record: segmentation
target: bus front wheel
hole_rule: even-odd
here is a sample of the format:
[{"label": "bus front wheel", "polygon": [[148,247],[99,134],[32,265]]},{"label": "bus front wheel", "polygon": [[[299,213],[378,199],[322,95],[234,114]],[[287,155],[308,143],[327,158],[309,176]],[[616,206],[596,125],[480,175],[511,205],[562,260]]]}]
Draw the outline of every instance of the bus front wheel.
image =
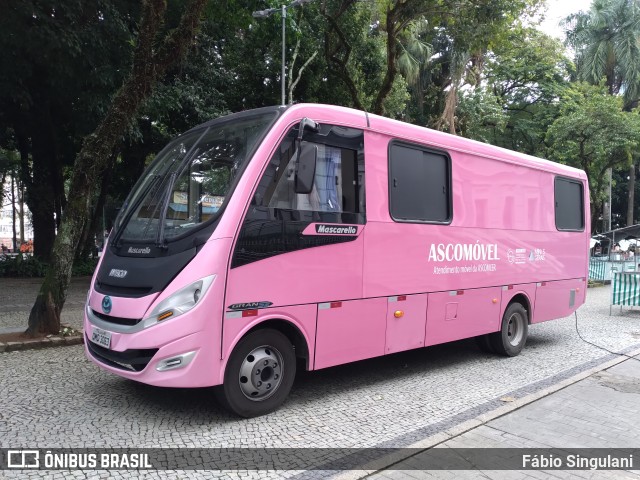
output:
[{"label": "bus front wheel", "polygon": [[517,302],[509,305],[504,314],[502,319],[501,330],[495,333],[489,335],[489,341],[492,348],[496,353],[511,357],[518,355],[525,346],[528,335],[528,314],[524,306]]},{"label": "bus front wheel", "polygon": [[228,409],[240,416],[247,418],[263,415],[275,410],[284,402],[290,391],[295,377],[296,367],[296,359],[293,346],[288,338],[279,331],[271,329],[261,329],[250,333],[237,344],[231,355],[225,371],[224,382],[217,390],[217,396],[220,402]]}]

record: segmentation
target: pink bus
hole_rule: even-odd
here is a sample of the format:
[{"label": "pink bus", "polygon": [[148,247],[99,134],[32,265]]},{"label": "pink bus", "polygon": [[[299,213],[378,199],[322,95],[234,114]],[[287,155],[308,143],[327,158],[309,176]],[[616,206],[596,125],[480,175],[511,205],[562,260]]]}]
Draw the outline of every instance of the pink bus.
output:
[{"label": "pink bus", "polygon": [[292,387],[297,367],[313,370],[476,336],[482,349],[508,356],[518,355],[526,343],[529,325],[569,315],[585,302],[589,241],[589,192],[584,171],[432,130],[342,107],[303,104],[253,110],[223,117],[194,128],[170,143],[153,161],[124,204],[93,279],[85,311],[86,355],[101,368],[132,380],[163,387],[215,387],[220,401],[237,415],[248,417],[264,414],[280,407]]}]

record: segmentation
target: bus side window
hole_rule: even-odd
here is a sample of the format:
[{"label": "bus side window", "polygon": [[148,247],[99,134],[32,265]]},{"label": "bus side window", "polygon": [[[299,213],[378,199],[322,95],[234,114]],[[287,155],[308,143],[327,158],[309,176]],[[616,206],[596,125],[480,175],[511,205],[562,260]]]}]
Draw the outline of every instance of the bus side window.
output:
[{"label": "bus side window", "polygon": [[555,218],[556,228],[561,231],[583,231],[585,227],[584,222],[584,201],[583,188],[581,183],[575,180],[556,176],[554,184],[554,194]]},{"label": "bus side window", "polygon": [[262,179],[252,203],[253,205],[278,211],[281,218],[284,211],[298,212],[298,220],[345,222],[343,223],[364,223],[364,218],[358,220],[354,215],[364,216],[364,159],[359,145],[350,138],[346,141],[342,141],[339,135],[332,135],[333,129],[323,135],[315,135],[305,136],[305,140],[316,143],[319,151],[313,188],[309,194],[295,194],[295,173],[296,159],[294,141],[297,130],[292,128],[272,158]]},{"label": "bus side window", "polygon": [[[322,212],[333,212],[342,213],[346,198],[343,198],[343,166],[342,149],[330,146],[318,144],[318,157],[313,188],[309,194],[296,194],[294,189],[295,175],[295,156],[292,156],[284,170],[268,206],[274,208]],[[352,184],[344,193],[350,197],[351,212],[356,213],[353,209],[353,198],[355,194]],[[347,151],[344,169],[353,169],[353,164],[349,165],[348,153]]]},{"label": "bus side window", "polygon": [[389,151],[389,206],[390,214],[394,221],[401,222],[418,222],[447,224],[451,222],[452,213],[451,186],[451,161],[448,155],[442,152],[434,151],[425,147],[392,141]]},{"label": "bus side window", "polygon": [[353,241],[359,237],[348,235],[302,235],[303,231],[313,222],[364,225],[366,221],[365,198],[364,134],[362,130],[321,124],[319,132],[305,132],[304,141],[313,143],[319,148],[313,187],[309,194],[296,194],[295,189],[295,140],[298,132],[297,127],[292,128],[275,151],[261,178],[242,226],[232,260],[232,269],[237,267],[293,251]]}]

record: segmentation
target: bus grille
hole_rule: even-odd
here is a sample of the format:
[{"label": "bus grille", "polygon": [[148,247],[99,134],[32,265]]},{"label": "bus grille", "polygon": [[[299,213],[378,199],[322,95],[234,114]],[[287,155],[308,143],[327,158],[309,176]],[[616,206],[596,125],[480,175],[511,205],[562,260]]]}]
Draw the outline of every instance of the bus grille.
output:
[{"label": "bus grille", "polygon": [[136,372],[144,370],[159,349],[136,349],[126,350],[122,352],[113,351],[98,345],[90,341],[88,337],[85,342],[91,355],[97,360],[106,365],[122,370]]},{"label": "bus grille", "polygon": [[132,326],[138,324],[142,319],[131,318],[117,317],[104,314],[97,311],[93,309],[91,309],[92,314],[96,317],[106,322],[112,323],[120,325]]}]

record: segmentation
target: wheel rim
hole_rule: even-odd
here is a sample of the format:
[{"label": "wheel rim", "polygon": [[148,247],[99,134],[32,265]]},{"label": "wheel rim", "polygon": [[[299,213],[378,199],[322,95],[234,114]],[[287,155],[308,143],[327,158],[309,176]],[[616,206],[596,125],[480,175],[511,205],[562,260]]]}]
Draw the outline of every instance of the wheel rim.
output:
[{"label": "wheel rim", "polygon": [[518,313],[513,313],[509,318],[507,326],[507,338],[510,345],[515,347],[519,345],[523,339],[524,333],[523,317]]},{"label": "wheel rim", "polygon": [[279,387],[282,381],[284,371],[283,358],[281,354],[277,349],[270,346],[261,346],[252,350],[244,359],[240,368],[238,380],[240,388],[243,394],[249,399],[256,402],[265,400],[273,395]]}]

